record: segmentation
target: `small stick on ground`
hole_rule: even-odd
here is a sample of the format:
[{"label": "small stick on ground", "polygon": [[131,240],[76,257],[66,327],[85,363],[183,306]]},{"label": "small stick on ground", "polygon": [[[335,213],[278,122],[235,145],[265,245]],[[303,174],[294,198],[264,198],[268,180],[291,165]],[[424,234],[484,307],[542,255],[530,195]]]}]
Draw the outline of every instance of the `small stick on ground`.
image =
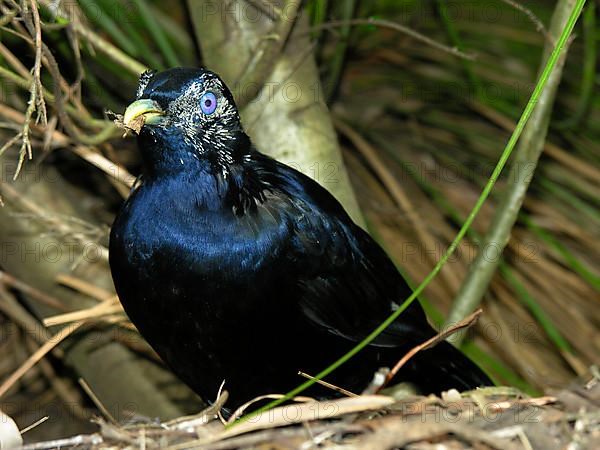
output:
[{"label": "small stick on ground", "polygon": [[44,416],[33,423],[20,430],[21,435],[35,428],[49,419],[49,416]]},{"label": "small stick on ground", "polygon": [[101,413],[112,423],[115,425],[118,425],[118,422],[116,420],[104,405],[95,394],[91,388],[88,384],[83,378],[79,378],[78,381],[80,385]]}]

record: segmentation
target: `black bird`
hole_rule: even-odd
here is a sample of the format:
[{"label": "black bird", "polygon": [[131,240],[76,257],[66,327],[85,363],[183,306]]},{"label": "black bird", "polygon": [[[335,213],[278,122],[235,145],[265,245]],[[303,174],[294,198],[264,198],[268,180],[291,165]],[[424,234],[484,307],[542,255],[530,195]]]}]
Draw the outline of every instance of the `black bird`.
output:
[{"label": "black bird", "polygon": [[[126,110],[123,122],[130,125],[144,120],[137,139],[143,162],[142,179],[117,215],[110,235],[110,264],[116,289],[130,319],[174,373],[205,399],[214,398],[223,379],[230,394],[230,408],[262,394],[286,392],[304,380],[296,374],[300,370],[314,375],[355,345],[381,322],[412,292],[382,248],[348,216],[339,202],[324,188],[303,174],[257,151],[244,131],[232,95],[219,76],[205,69],[176,68],[158,73],[148,71],[141,76],[136,99]],[[406,351],[435,334],[419,304],[413,303],[390,327],[347,364],[331,374],[328,381],[359,393],[379,367],[394,365]],[[414,357],[400,373],[398,380],[410,381],[426,394],[454,388],[465,390],[492,383],[478,367],[447,342]],[[316,387],[311,394],[322,397],[336,394]]]}]

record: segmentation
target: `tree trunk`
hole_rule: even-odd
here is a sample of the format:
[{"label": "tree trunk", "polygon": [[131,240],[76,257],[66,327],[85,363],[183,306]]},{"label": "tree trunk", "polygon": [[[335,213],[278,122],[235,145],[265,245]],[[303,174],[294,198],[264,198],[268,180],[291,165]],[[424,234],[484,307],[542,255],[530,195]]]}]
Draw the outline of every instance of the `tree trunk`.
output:
[{"label": "tree trunk", "polygon": [[[343,205],[355,221],[362,226],[364,222],[350,183],[327,107],[322,97],[322,91],[310,41],[307,16],[300,13],[296,18],[294,1],[278,2],[207,0],[187,0],[191,18],[206,67],[218,73],[232,90],[237,100],[246,99],[249,93],[262,86],[257,95],[240,112],[246,130],[259,150],[309,175],[330,191]],[[277,35],[280,21],[294,21],[291,32],[280,53],[272,52],[270,46],[277,46],[286,36]],[[269,67],[266,78],[251,72],[262,72],[256,68],[265,66]]]}]

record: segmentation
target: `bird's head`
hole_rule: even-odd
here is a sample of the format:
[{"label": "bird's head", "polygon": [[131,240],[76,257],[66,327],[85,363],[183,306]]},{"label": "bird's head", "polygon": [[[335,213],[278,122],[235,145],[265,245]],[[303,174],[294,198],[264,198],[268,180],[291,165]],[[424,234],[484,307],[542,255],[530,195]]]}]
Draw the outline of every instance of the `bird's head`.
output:
[{"label": "bird's head", "polygon": [[249,146],[249,141],[242,128],[239,115],[232,95],[222,80],[215,74],[205,69],[189,68],[175,68],[160,72],[148,71],[141,75],[136,94],[136,100],[127,107],[123,119],[125,126],[137,132],[140,149],[146,168],[151,171],[163,173],[180,170],[185,166],[200,161],[207,160],[224,167],[242,155]]}]

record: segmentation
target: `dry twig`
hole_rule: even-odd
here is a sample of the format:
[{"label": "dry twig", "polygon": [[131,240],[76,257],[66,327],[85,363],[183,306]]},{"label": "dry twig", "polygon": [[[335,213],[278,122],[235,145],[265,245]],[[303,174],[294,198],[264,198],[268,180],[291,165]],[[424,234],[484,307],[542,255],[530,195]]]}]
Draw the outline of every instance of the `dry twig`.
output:
[{"label": "dry twig", "polygon": [[41,359],[61,342],[82,326],[84,322],[76,322],[64,328],[50,338],[29,357],[13,374],[0,385],[0,398],[26,373]]},{"label": "dry twig", "polygon": [[421,351],[432,347],[444,340],[449,336],[459,331],[473,326],[483,311],[482,309],[478,309],[467,317],[459,322],[450,326],[423,343],[416,346],[404,355],[389,372],[384,383],[379,389],[379,391],[385,387],[405,364],[409,360]]}]

